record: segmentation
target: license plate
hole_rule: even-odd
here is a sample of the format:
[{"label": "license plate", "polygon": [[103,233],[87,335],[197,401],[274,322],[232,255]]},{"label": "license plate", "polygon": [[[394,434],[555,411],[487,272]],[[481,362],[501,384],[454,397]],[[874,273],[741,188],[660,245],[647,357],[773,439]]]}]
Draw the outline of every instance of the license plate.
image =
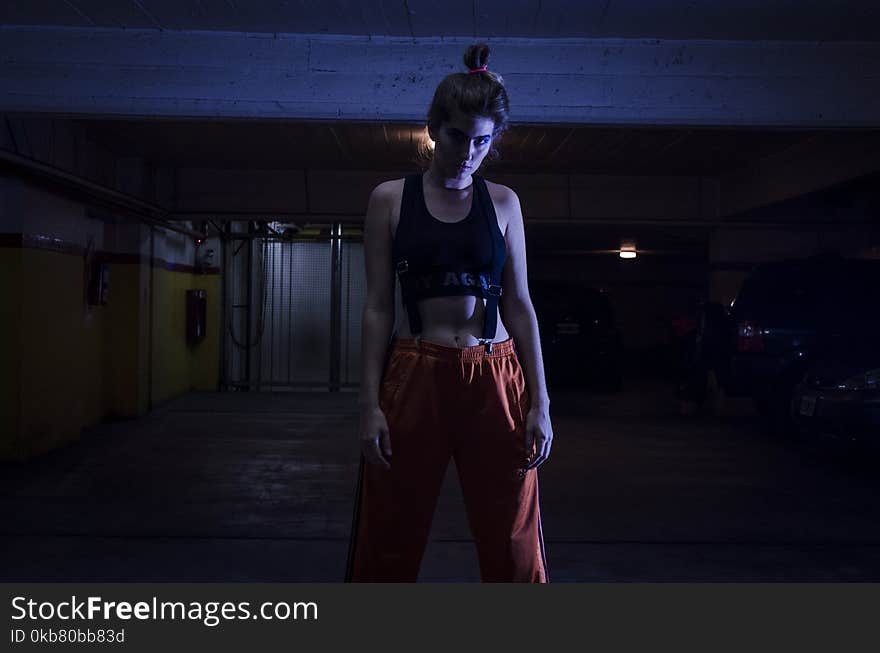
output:
[{"label": "license plate", "polygon": [[813,416],[815,412],[817,395],[812,394],[802,395],[799,411],[800,414],[806,416]]}]

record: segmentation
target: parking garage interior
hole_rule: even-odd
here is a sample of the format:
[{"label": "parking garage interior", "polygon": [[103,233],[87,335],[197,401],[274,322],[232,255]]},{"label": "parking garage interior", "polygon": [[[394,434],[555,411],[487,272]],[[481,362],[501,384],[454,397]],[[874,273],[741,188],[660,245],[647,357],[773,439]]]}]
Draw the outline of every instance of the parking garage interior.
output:
[{"label": "parking garage interior", "polygon": [[[816,12],[784,25],[749,17],[727,23],[716,15],[647,25],[632,17],[584,28],[537,10],[540,20],[510,17],[507,32],[483,17],[465,28],[439,15],[393,13],[381,26],[338,14],[240,17],[228,8],[205,15],[118,15],[108,8],[67,14],[6,7],[0,19],[0,258],[6,319],[1,322],[0,509],[4,555],[0,578],[8,581],[342,581],[350,538],[358,467],[358,397],[365,284],[363,230],[367,200],[376,184],[424,169],[431,153],[423,116],[441,76],[458,70],[463,47],[485,33],[511,93],[512,125],[480,174],[517,192],[524,217],[529,270],[549,385],[555,444],[540,473],[547,556],[554,582],[725,581],[875,581],[880,579],[880,483],[869,437],[806,432],[796,423],[768,423],[760,400],[727,390],[720,370],[700,368],[699,393],[689,393],[695,344],[707,304],[730,310],[749,275],[760,265],[796,260],[880,262],[880,94],[875,83],[880,53],[867,2],[833,25]],[[478,582],[480,571],[454,471],[450,465],[419,579],[430,582]]]}]

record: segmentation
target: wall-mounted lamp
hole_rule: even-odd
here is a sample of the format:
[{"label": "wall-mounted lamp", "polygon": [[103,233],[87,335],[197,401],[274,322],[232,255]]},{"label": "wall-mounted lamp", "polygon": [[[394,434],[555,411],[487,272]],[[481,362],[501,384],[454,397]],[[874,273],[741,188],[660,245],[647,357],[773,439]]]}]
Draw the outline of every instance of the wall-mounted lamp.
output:
[{"label": "wall-mounted lamp", "polygon": [[622,259],[635,259],[637,255],[636,247],[634,242],[624,241],[621,245],[619,252],[619,257]]}]

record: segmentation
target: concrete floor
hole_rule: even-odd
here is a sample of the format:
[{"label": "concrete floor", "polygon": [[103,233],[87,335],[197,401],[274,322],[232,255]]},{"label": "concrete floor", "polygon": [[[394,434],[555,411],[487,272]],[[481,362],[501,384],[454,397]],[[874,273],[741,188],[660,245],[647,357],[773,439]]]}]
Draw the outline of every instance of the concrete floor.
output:
[{"label": "concrete floor", "polygon": [[[99,425],[86,431],[80,441],[29,463],[0,464],[0,515],[2,519],[0,581],[339,581],[343,579],[358,462],[356,396],[351,393],[232,394],[191,394],[166,404],[142,420]],[[875,461],[841,456],[821,445],[778,441],[762,433],[751,418],[678,417],[668,389],[644,382],[614,396],[555,391],[551,412],[556,438],[551,460],[541,470],[544,529],[551,581],[880,581],[880,481]],[[476,581],[479,569],[451,466],[420,575],[424,581]]]}]

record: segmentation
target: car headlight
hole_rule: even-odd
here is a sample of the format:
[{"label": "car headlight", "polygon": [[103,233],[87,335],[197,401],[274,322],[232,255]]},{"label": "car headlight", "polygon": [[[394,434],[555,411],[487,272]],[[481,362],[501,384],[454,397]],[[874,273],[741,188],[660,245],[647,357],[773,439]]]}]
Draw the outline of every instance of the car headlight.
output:
[{"label": "car headlight", "polygon": [[838,388],[844,390],[876,390],[880,389],[880,368],[867,371],[867,372],[850,377],[841,383]]}]

